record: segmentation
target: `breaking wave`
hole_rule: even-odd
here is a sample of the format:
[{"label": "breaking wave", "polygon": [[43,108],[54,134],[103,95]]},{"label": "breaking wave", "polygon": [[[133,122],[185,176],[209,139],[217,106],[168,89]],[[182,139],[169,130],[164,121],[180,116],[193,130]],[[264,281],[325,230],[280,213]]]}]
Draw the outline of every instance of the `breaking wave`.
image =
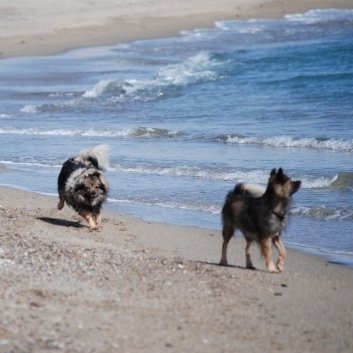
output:
[{"label": "breaking wave", "polygon": [[333,189],[337,189],[352,188],[353,190],[353,173],[349,172],[341,172],[336,175],[332,181],[329,186],[329,188]]},{"label": "breaking wave", "polygon": [[310,217],[322,219],[326,221],[333,220],[348,221],[353,220],[353,207],[346,206],[335,209],[329,209],[324,206],[321,206],[316,208],[300,207],[290,210],[290,214]]},{"label": "breaking wave", "polygon": [[229,144],[250,145],[260,145],[274,147],[297,148],[315,149],[328,150],[332,150],[342,152],[349,152],[353,151],[353,139],[330,139],[310,137],[306,138],[296,138],[292,136],[287,135],[283,135],[268,137],[264,136],[256,137],[247,137],[240,135],[233,135],[222,135],[217,138],[218,141],[224,142]]},{"label": "breaking wave", "polygon": [[[214,180],[227,181],[237,183],[247,182],[256,183],[263,185],[267,184],[269,176],[269,171],[260,169],[256,170],[249,170],[226,168],[199,167],[181,166],[170,167],[168,166],[134,166],[116,165],[111,167],[112,170],[127,173],[150,174],[164,175],[182,177],[188,177]],[[336,175],[324,177],[323,176],[303,174],[304,175],[291,175],[292,179],[297,180],[302,180],[302,189],[322,189],[327,188],[331,189],[344,188],[348,188],[352,186],[353,180],[353,173],[340,173]]]},{"label": "breaking wave", "polygon": [[166,89],[173,87],[181,87],[187,85],[216,80],[219,76],[213,69],[223,64],[215,59],[209,53],[203,52],[187,59],[181,63],[171,64],[162,67],[156,72],[155,77],[147,80],[129,79],[121,81],[111,79],[99,81],[93,88],[83,93],[82,97],[87,98],[96,98],[102,95],[107,95],[118,98],[127,97],[131,97],[134,99],[142,99],[146,100],[160,98],[167,94]]},{"label": "breaking wave", "polygon": [[315,10],[310,10],[303,14],[291,14],[284,16],[285,19],[294,22],[298,22],[308,24],[320,23],[340,21],[339,22],[345,21],[352,22],[353,20],[353,10],[328,9],[317,9]]},{"label": "breaking wave", "polygon": [[11,115],[5,114],[0,114],[0,119],[10,119],[11,117]]},{"label": "breaking wave", "polygon": [[0,134],[8,134],[31,135],[39,135],[62,136],[72,136],[95,137],[105,137],[109,138],[124,137],[128,138],[141,137],[149,138],[166,136],[169,137],[176,136],[180,136],[184,134],[177,131],[171,131],[164,129],[155,128],[147,127],[136,127],[138,128],[116,130],[106,129],[91,129],[87,130],[75,129],[55,129],[51,130],[38,128],[29,128],[25,129],[13,128],[5,128],[7,129],[0,128]]}]

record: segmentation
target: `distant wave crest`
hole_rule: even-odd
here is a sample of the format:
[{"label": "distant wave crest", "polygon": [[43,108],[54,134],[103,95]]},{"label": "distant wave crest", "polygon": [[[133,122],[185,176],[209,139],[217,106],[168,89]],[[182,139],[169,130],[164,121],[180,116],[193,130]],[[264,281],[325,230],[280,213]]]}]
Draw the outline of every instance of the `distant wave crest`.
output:
[{"label": "distant wave crest", "polygon": [[290,14],[285,16],[284,18],[289,21],[306,23],[307,24],[311,24],[323,22],[344,21],[344,20],[349,21],[353,21],[353,10],[327,9],[316,9],[314,10],[310,10],[303,14]]},{"label": "distant wave crest", "polygon": [[322,149],[338,151],[345,151],[349,152],[353,151],[353,139],[328,139],[311,137],[305,138],[296,138],[292,136],[284,135],[268,137],[261,137],[256,136],[252,137],[247,137],[240,135],[223,135],[218,137],[218,140],[224,142],[231,144],[237,144],[244,145],[251,144],[275,147],[300,148],[315,149]]},{"label": "distant wave crest", "polygon": [[8,134],[31,135],[71,136],[96,137],[105,137],[109,138],[120,137],[132,138],[137,137],[143,137],[150,138],[167,136],[165,137],[178,136],[182,135],[182,133],[178,131],[170,131],[166,129],[155,128],[147,127],[136,127],[138,128],[124,129],[119,130],[103,129],[90,129],[86,130],[76,129],[52,129],[54,130],[35,128],[26,128],[22,129],[16,128],[0,128],[0,134]]},{"label": "distant wave crest", "polygon": [[[164,166],[138,166],[114,165],[110,167],[115,171],[127,173],[152,174],[176,176],[181,177],[188,177],[204,179],[227,181],[237,183],[248,182],[257,183],[263,185],[267,184],[269,176],[269,170],[263,170],[259,169],[253,170],[244,170],[242,169],[202,167],[176,166],[172,167]],[[302,175],[291,175],[293,180],[302,180],[302,188],[307,189],[322,189],[326,188],[330,189],[345,188],[349,188],[353,187],[353,173],[340,173],[334,176],[329,176],[325,177],[321,176],[304,174]]]},{"label": "distant wave crest", "polygon": [[332,220],[349,221],[353,220],[353,207],[342,207],[335,209],[329,209],[323,206],[315,208],[299,207],[291,210],[290,213],[294,215],[306,216],[308,217],[319,218],[327,221]]}]

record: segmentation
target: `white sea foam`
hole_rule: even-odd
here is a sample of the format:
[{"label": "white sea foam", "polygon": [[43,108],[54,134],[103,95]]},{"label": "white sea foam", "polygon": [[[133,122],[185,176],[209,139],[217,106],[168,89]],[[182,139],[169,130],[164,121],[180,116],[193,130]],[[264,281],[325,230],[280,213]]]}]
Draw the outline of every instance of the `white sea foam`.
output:
[{"label": "white sea foam", "polygon": [[104,92],[104,91],[108,85],[114,82],[113,80],[102,80],[96,84],[94,88],[85,92],[82,96],[86,98],[95,98]]},{"label": "white sea foam", "polygon": [[228,31],[230,30],[229,26],[227,26],[227,22],[229,21],[216,21],[215,23],[215,27],[221,30]]},{"label": "white sea foam", "polygon": [[[114,165],[110,167],[115,171],[127,173],[148,174],[165,175],[181,177],[186,177],[215,180],[226,181],[237,183],[254,183],[266,186],[269,178],[269,170],[253,170],[231,169],[190,167],[186,166],[165,167],[157,166],[132,166]],[[309,175],[297,175],[292,177],[293,180],[302,180],[302,189],[319,189],[328,188],[332,185],[336,178],[337,177],[325,177]]]},{"label": "white sea foam", "polygon": [[162,68],[158,71],[158,75],[162,80],[175,85],[183,85],[205,80],[212,80],[216,78],[216,72],[211,71],[212,67],[219,65],[216,61],[213,61],[209,53],[205,52],[202,52],[192,57],[179,64],[170,64]]},{"label": "white sea foam", "polygon": [[321,22],[334,21],[353,20],[353,10],[326,9],[319,9],[315,10],[311,10],[303,14],[290,14],[283,17],[287,20],[295,22],[299,22],[307,24],[312,24]]},{"label": "white sea foam", "polygon": [[27,105],[25,106],[21,109],[20,110],[21,112],[30,113],[36,113],[37,111],[37,107],[34,105]]},{"label": "white sea foam", "polygon": [[152,95],[156,98],[164,94],[159,90],[171,85],[178,86],[186,85],[196,83],[202,81],[207,81],[217,79],[217,74],[211,70],[219,64],[216,60],[212,60],[211,55],[206,52],[202,52],[194,56],[186,59],[182,62],[177,64],[170,64],[160,68],[156,73],[155,79],[144,80],[140,80],[132,78],[123,81],[111,80],[101,80],[91,89],[86,91],[82,96],[85,98],[95,98],[104,93],[108,93],[118,97],[139,95],[134,98],[141,99],[141,95]]},{"label": "white sea foam", "polygon": [[52,98],[55,97],[55,98],[58,97],[71,97],[75,95],[74,93],[66,92],[57,92],[53,93],[47,94],[49,95],[47,96]]},{"label": "white sea foam", "polygon": [[105,137],[109,138],[124,137],[148,137],[173,136],[178,136],[183,134],[177,131],[170,131],[165,129],[161,129],[148,127],[136,127],[138,128],[133,128],[117,130],[105,129],[91,129],[87,130],[75,129],[57,129],[49,130],[37,128],[26,128],[22,129],[18,128],[0,128],[0,134],[8,134],[31,135],[41,135],[64,136],[72,136],[95,137]]},{"label": "white sea foam", "polygon": [[269,174],[268,171],[258,170],[250,171],[222,169],[218,168],[205,168],[182,166],[171,167],[149,166],[128,166],[116,165],[111,168],[116,171],[129,173],[148,174],[166,175],[182,177],[191,177],[205,179],[240,182],[250,182],[266,184],[268,179]]},{"label": "white sea foam", "polygon": [[122,199],[115,199],[109,198],[107,202],[117,203],[137,205],[149,206],[153,206],[165,208],[182,209],[196,211],[204,212],[214,214],[218,214],[221,212],[221,208],[222,207],[208,204],[202,204],[187,202],[183,203],[177,202],[163,202],[156,200],[152,200],[147,202],[142,200]]},{"label": "white sea foam", "polygon": [[318,139],[313,137],[303,138],[296,138],[292,136],[284,135],[267,137],[263,136],[246,137],[242,136],[227,135],[219,138],[219,140],[224,141],[231,144],[254,144],[275,147],[300,148],[317,149],[325,149],[339,151],[346,151],[348,152],[353,151],[353,139]]}]

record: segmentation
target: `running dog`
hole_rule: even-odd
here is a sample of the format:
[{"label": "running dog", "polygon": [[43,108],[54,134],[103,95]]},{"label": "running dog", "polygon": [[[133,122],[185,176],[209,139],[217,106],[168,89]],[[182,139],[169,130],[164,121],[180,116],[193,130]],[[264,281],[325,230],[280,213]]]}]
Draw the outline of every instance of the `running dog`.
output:
[{"label": "running dog", "polygon": [[[239,229],[243,234],[247,242],[246,249],[246,267],[250,269],[256,269],[252,262],[250,254],[250,247],[255,240],[260,246],[260,251],[264,258],[269,272],[274,273],[283,271],[286,252],[281,239],[281,233],[286,227],[288,219],[288,210],[291,200],[291,196],[300,189],[301,181],[292,181],[288,176],[284,174],[281,167],[277,173],[275,168],[271,172],[267,187],[266,189],[260,185],[254,184],[239,184],[235,186],[234,190],[229,192],[222,210],[223,229],[222,233],[223,237],[222,255],[220,265],[227,266],[227,246],[236,229]],[[277,262],[277,269],[274,265],[271,255],[271,241],[275,246],[279,253],[279,258]]]},{"label": "running dog", "polygon": [[58,209],[60,210],[64,207],[65,202],[70,206],[89,223],[90,229],[97,230],[101,220],[100,214],[102,205],[106,200],[108,195],[108,183],[102,171],[108,169],[108,146],[104,145],[99,145],[81,151],[76,157],[67,160],[63,165],[58,178],[58,188],[59,198]]}]

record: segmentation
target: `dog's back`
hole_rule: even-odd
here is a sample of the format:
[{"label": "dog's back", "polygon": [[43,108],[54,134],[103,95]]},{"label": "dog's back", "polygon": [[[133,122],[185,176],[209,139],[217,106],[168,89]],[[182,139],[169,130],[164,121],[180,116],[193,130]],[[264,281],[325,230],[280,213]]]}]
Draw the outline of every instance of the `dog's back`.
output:
[{"label": "dog's back", "polygon": [[63,165],[60,173],[58,179],[58,188],[59,194],[64,192],[65,187],[66,183],[70,177],[70,176],[74,175],[77,170],[81,171],[85,169],[87,167],[82,163],[76,163],[74,162],[74,158],[70,158],[72,159],[67,160]]},{"label": "dog's back", "polygon": [[58,190],[59,194],[64,194],[67,183],[74,184],[75,178],[86,170],[91,168],[104,171],[104,170],[108,169],[109,163],[108,156],[109,146],[105,145],[99,145],[83,150],[75,157],[68,159],[63,165],[60,173],[58,179]]},{"label": "dog's back", "polygon": [[96,146],[82,150],[73,160],[76,162],[85,164],[88,167],[93,166],[99,170],[100,170],[104,171],[108,169],[109,163],[108,157],[109,147],[108,145],[98,145]]},{"label": "dog's back", "polygon": [[[259,200],[265,193],[267,189],[258,184],[248,183],[243,183],[241,184],[237,184],[234,189],[227,194],[225,203],[222,210],[222,217],[224,226],[229,226],[233,225],[233,227],[238,228],[243,232],[243,228],[249,228],[249,230],[255,231],[251,216],[254,212],[259,213],[253,208],[257,208],[257,205],[263,203]],[[242,225],[244,222],[244,227]]]}]

